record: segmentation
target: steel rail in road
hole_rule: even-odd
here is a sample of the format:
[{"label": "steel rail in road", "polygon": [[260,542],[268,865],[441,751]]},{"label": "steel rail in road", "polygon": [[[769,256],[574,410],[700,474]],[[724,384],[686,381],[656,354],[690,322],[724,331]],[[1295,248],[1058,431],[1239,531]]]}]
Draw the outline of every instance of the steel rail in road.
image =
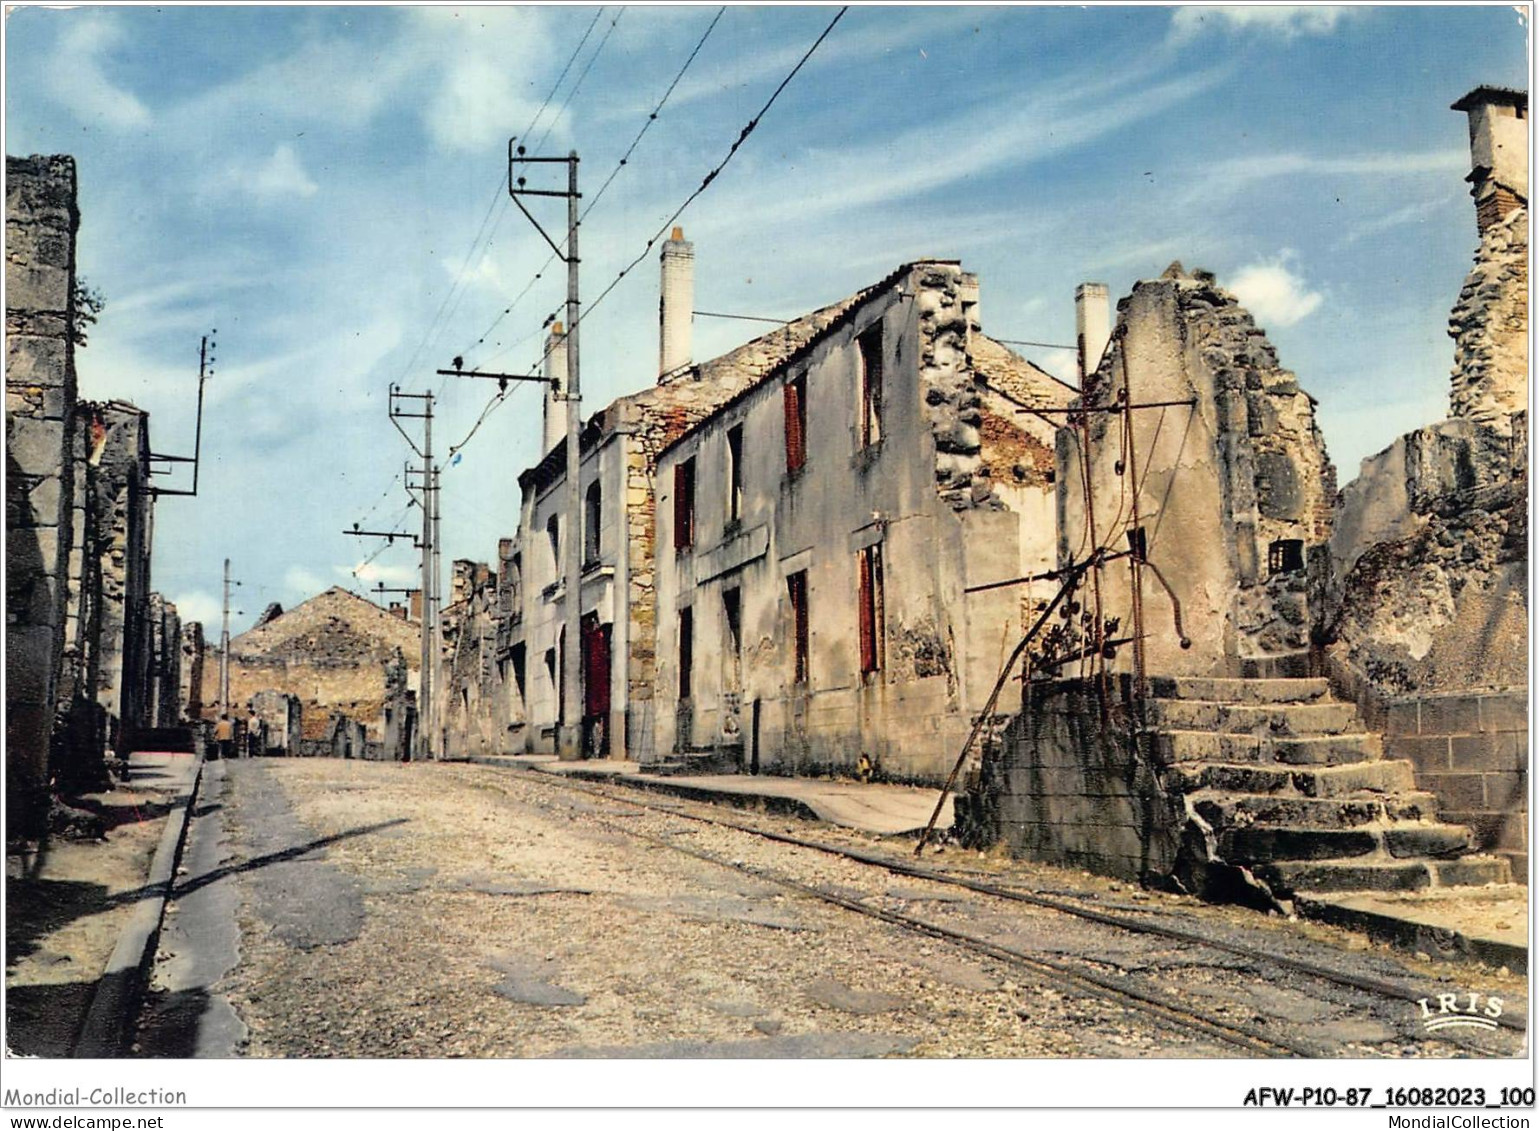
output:
[{"label": "steel rail in road", "polygon": [[[604,829],[759,879],[826,903],[931,938],[942,939],[989,958],[1023,968],[1038,978],[1070,992],[1086,993],[1119,1006],[1132,1008],[1170,1026],[1209,1037],[1235,1048],[1271,1057],[1294,1056],[1320,1060],[1332,1054],[1328,1048],[1264,1032],[1246,1023],[1212,1020],[1171,1002],[1165,995],[1141,988],[1120,977],[1101,974],[1020,951],[962,931],[902,913],[870,906],[840,893],[798,880],[785,874],[681,844],[668,837],[651,834],[587,813],[583,814]],[[549,775],[529,774],[522,779],[626,804],[665,815],[682,817],[792,844],[801,843],[794,837],[770,834],[734,822],[702,817],[620,796]],[[806,842],[802,846],[856,859],[838,848]]]},{"label": "steel rail in road", "polygon": [[[683,804],[709,805],[682,797],[668,805],[657,805],[587,782],[526,771],[521,778],[663,814],[742,832],[775,842],[819,852],[916,879],[957,887],[995,898],[1032,905],[1125,931],[1210,948],[1349,989],[1413,1004],[1427,992],[1366,975],[1360,975],[1234,941],[1213,938],[1179,927],[1112,914],[1047,896],[940,872],[903,860],[741,823],[718,816],[685,811]],[[1157,999],[1146,1004],[1171,1011],[1213,1036],[1212,1027],[1232,1031],[1238,1038],[1219,1037],[1230,1042],[1270,1046],[1260,1050],[1276,1056],[1279,1049],[1293,1055],[1322,1059],[1332,1051],[1280,1039],[1240,1023],[1214,1022]],[[1072,978],[1083,979],[1118,996],[1133,996],[1124,982],[1077,970],[961,934],[954,940],[977,949],[976,942],[1000,952],[994,955],[1016,963],[1035,964]],[[903,925],[940,937],[951,937],[946,927],[858,904],[850,910]],[[1491,1050],[1462,1039],[1462,1034],[1441,1034],[1437,1040],[1491,1056]],[[1497,1025],[1521,1035],[1527,1033],[1527,1018],[1503,1015]],[[808,895],[844,906],[837,893],[808,890]],[[728,860],[712,860],[722,866],[744,870]],[[676,850],[694,853],[678,844]]]}]

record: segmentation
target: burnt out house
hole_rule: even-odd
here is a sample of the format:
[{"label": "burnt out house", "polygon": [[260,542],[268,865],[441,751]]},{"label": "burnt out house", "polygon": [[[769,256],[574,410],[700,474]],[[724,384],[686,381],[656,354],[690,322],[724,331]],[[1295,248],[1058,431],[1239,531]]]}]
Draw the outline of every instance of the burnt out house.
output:
[{"label": "burnt out house", "polygon": [[1007,706],[1015,715],[988,749],[958,806],[958,831],[973,844],[1004,844],[1022,856],[1273,907],[1324,907],[1339,893],[1405,893],[1507,882],[1526,864],[1527,444],[1527,244],[1526,171],[1525,95],[1481,87],[1454,106],[1469,113],[1480,248],[1448,324],[1456,344],[1449,419],[1407,435],[1371,459],[1339,494],[1309,396],[1246,311],[1209,273],[1173,267],[1124,298],[1103,360],[1088,375],[1057,440],[1058,568],[1042,631],[1022,639],[1025,682]]},{"label": "burnt out house", "polygon": [[[845,303],[817,309],[710,361],[691,360],[694,248],[677,228],[660,253],[661,278],[659,371],[653,383],[598,410],[582,426],[580,441],[582,517],[580,530],[569,531],[564,499],[566,468],[563,402],[546,393],[543,459],[520,475],[521,511],[519,530],[499,558],[493,664],[455,667],[454,684],[444,690],[452,709],[464,713],[473,694],[465,679],[484,671],[481,697],[502,714],[495,730],[500,753],[553,753],[561,723],[565,601],[581,601],[582,755],[647,760],[653,752],[653,689],[660,675],[655,624],[657,458],[671,441],[813,338],[843,312]],[[568,536],[582,539],[581,593],[567,595],[561,575],[562,552]],[[566,366],[564,329],[557,322],[548,345],[545,372],[560,377]],[[473,633],[456,645],[478,650],[488,635]],[[451,748],[463,739],[455,730],[445,737]]]},{"label": "burnt out house", "polygon": [[[271,698],[262,693],[276,692],[298,701],[298,735],[289,734],[289,748],[295,752],[330,752],[337,733],[347,734],[352,756],[405,757],[411,725],[403,726],[402,713],[411,709],[408,688],[414,689],[420,660],[419,627],[356,594],[334,587],[260,623],[229,641],[229,682],[232,714],[243,715],[247,706]],[[220,650],[214,647],[203,650],[201,699],[206,717],[214,717],[219,709]],[[337,718],[356,723],[365,736],[352,729],[338,730]]]},{"label": "burnt out house", "polygon": [[980,332],[978,282],[953,261],[912,262],[834,307],[837,313],[808,340],[670,443],[658,459],[656,712],[652,761],[786,774],[851,773],[865,760],[878,775],[901,780],[943,779],[1029,609],[1030,588],[1002,584],[1052,568],[1055,549],[1052,410],[1066,403],[1071,390]]}]

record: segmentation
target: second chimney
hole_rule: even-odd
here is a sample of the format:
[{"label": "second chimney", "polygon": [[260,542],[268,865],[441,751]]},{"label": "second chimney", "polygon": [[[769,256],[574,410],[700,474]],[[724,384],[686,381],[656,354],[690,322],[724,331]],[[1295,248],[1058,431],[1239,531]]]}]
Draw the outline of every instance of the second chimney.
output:
[{"label": "second chimney", "polygon": [[659,377],[664,376],[690,363],[692,359],[692,325],[694,301],[694,245],[684,240],[682,227],[673,227],[670,240],[664,243],[660,256],[661,272]]},{"label": "second chimney", "polygon": [[1086,282],[1079,285],[1075,293],[1078,363],[1080,384],[1083,389],[1087,376],[1097,370],[1110,338],[1110,315],[1109,292],[1106,284]]},{"label": "second chimney", "polygon": [[553,323],[548,343],[542,374],[556,383],[547,382],[544,386],[543,434],[542,455],[547,454],[563,441],[566,435],[565,405],[559,394],[565,389],[567,380],[567,344],[562,322]]}]

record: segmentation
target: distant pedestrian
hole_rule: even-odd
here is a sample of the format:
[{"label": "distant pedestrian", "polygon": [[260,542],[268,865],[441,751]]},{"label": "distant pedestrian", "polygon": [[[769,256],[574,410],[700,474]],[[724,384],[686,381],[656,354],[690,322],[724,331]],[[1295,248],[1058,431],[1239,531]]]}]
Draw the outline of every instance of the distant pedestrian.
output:
[{"label": "distant pedestrian", "polygon": [[221,712],[216,723],[214,736],[219,759],[228,759],[233,756],[235,731],[234,722],[226,712]]},{"label": "distant pedestrian", "polygon": [[248,757],[259,757],[264,752],[262,738],[262,722],[253,709],[248,709],[248,714],[246,720],[246,748]]}]

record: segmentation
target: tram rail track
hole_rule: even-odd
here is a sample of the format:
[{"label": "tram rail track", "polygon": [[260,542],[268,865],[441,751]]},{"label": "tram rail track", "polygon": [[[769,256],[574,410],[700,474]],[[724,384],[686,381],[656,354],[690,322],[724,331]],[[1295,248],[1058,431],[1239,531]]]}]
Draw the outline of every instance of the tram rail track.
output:
[{"label": "tram rail track", "polygon": [[[679,798],[662,805],[638,798],[632,790],[526,771],[518,780],[714,827],[888,871],[894,875],[961,889],[991,898],[1033,906],[1111,928],[1190,946],[1199,946],[1349,990],[1412,1004],[1426,991],[1227,939],[1215,938],[1169,924],[1088,908],[1067,900],[935,870],[905,859],[765,828],[708,811],[710,803]],[[946,940],[984,956],[1029,970],[1040,978],[1134,1008],[1157,1019],[1254,1054],[1316,1058],[1338,1055],[1338,1051],[1317,1043],[1262,1030],[1253,1025],[1204,1017],[1156,992],[1134,986],[1130,980],[1027,953],[951,927],[886,908],[876,907],[781,873],[741,862],[595,817],[607,829],[781,886],[813,899],[929,937]],[[1445,1033],[1437,1039],[1467,1052],[1491,1055],[1491,1049]],[[1526,1035],[1526,1018],[1503,1015],[1497,1023],[1512,1033]]]}]

